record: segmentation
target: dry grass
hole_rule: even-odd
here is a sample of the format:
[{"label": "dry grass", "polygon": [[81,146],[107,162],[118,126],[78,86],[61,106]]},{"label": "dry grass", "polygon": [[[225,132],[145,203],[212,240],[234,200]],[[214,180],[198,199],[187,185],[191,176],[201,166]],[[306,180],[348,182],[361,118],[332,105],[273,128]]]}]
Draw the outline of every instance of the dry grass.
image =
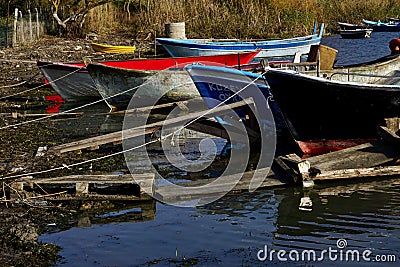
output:
[{"label": "dry grass", "polygon": [[117,8],[110,5],[106,8],[100,7],[92,11],[90,25],[96,25],[96,31],[100,31],[121,28],[132,31],[132,35],[138,38],[144,38],[150,33],[160,36],[164,35],[164,24],[172,22],[186,22],[186,34],[188,38],[222,37],[227,38],[260,38],[291,37],[295,35],[303,35],[311,32],[314,21],[327,23],[327,33],[336,31],[338,21],[358,23],[364,18],[372,20],[385,20],[386,16],[397,17],[400,12],[400,7],[397,0],[162,0],[132,0],[129,6],[130,14],[128,14],[126,4]]}]

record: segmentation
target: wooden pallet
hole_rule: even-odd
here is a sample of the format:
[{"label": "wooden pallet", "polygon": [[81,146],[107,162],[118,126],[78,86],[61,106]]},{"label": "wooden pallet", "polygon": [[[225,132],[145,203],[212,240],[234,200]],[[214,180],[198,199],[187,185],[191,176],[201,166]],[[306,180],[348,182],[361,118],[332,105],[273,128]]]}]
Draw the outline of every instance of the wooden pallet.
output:
[{"label": "wooden pallet", "polygon": [[[57,192],[64,192],[64,194],[42,194],[43,197],[49,197],[56,198],[59,200],[77,199],[106,200],[132,200],[141,201],[151,199],[151,196],[145,193],[144,189],[147,188],[146,192],[151,192],[154,181],[154,174],[141,174],[135,175],[135,179],[129,174],[124,175],[73,175],[61,177],[35,179],[31,178],[22,178],[12,182],[11,186],[17,192],[21,192],[25,190],[41,189],[47,186],[51,186],[53,188],[59,188]],[[120,186],[123,185],[130,185],[129,192],[125,194],[113,193],[109,194],[110,189],[95,189],[95,186],[103,186],[112,188],[114,186]],[[66,192],[63,188],[74,185],[74,193],[70,194],[71,189]]]}]

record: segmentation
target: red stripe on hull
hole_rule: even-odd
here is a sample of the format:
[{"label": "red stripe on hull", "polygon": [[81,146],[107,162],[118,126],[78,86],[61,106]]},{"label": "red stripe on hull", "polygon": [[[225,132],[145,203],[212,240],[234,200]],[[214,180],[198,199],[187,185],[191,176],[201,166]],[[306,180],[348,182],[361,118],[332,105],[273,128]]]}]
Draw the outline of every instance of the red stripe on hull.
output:
[{"label": "red stripe on hull", "polygon": [[302,157],[306,157],[310,156],[323,154],[331,152],[340,150],[351,147],[376,140],[377,139],[349,139],[345,140],[315,140],[303,142],[304,141],[296,141],[302,151],[305,155]]}]

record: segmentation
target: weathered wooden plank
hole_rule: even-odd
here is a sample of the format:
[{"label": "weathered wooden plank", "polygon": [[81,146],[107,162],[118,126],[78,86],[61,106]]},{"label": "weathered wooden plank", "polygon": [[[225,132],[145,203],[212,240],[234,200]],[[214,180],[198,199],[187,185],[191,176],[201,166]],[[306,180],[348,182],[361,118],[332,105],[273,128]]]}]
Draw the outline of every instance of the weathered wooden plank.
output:
[{"label": "weathered wooden plank", "polygon": [[[60,145],[58,146],[50,147],[48,151],[50,153],[62,153],[84,149],[109,143],[113,143],[119,141],[123,139],[127,139],[140,136],[144,134],[149,134],[154,132],[161,128],[161,127],[178,125],[184,122],[202,117],[205,115],[205,111],[200,111],[162,121],[156,122],[151,124],[138,127],[104,135],[94,137],[69,143]],[[251,99],[247,99],[228,105],[222,106],[208,111],[206,115],[209,116],[221,115],[230,110],[244,106],[254,104],[254,101]]]},{"label": "weathered wooden plank", "polygon": [[[147,112],[152,110],[154,111],[155,110],[172,107],[176,106],[181,107],[183,107],[183,105],[187,105],[188,101],[181,101],[177,102],[174,102],[161,104],[154,106],[140,107],[126,110],[120,111],[116,111],[106,114],[115,115],[123,115],[133,113],[138,113]],[[186,107],[185,111],[187,109]]]},{"label": "weathered wooden plank", "polygon": [[[173,186],[167,186],[159,187],[155,189],[155,195],[159,200],[163,201],[186,200],[193,199],[215,195],[225,193],[227,188],[234,188],[229,192],[245,191],[249,191],[250,182],[254,175],[254,171],[244,172],[240,181],[236,185],[232,182],[218,182],[222,180],[210,179],[205,179],[183,183],[180,183],[181,188],[178,192]],[[258,189],[278,187],[287,185],[287,183],[279,180],[273,177],[273,171],[269,170],[269,174],[265,177],[255,177],[258,178],[265,178],[261,185]],[[188,190],[186,192],[184,187],[197,187],[196,194]],[[234,180],[232,175],[224,176],[224,180]],[[212,182],[216,182],[212,187],[208,187],[202,188],[201,187]]]},{"label": "weathered wooden plank", "polygon": [[[256,132],[251,129],[247,127],[246,128],[246,132],[241,132],[240,129],[234,127],[229,125],[224,125],[223,127],[220,123],[208,120],[199,120],[192,123],[186,127],[186,128],[197,131],[203,133],[212,135],[226,139],[230,139],[235,137],[231,136],[230,138],[228,132],[233,133],[248,135],[250,139],[250,142],[256,140],[260,136],[258,132]],[[235,140],[238,141],[242,141],[244,140],[240,137],[239,136],[240,140]]]},{"label": "weathered wooden plank", "polygon": [[348,169],[334,170],[329,171],[325,171],[319,174],[312,178],[313,181],[340,179],[364,178],[369,177],[379,177],[396,176],[400,176],[400,166],[384,166],[380,167],[366,168]]},{"label": "weathered wooden plank", "polygon": [[73,175],[60,177],[44,178],[22,178],[17,180],[17,182],[22,182],[54,184],[63,184],[80,182],[85,183],[102,183],[106,184],[119,183],[133,183],[137,180],[154,179],[154,174],[149,173],[147,174],[135,174],[134,177],[130,174],[116,175]]},{"label": "weathered wooden plank", "polygon": [[313,157],[307,158],[311,165],[313,167],[321,171],[325,171],[345,169],[352,169],[373,167],[393,162],[400,158],[400,150],[396,147],[383,141],[380,140],[368,143],[357,146],[329,153]]}]

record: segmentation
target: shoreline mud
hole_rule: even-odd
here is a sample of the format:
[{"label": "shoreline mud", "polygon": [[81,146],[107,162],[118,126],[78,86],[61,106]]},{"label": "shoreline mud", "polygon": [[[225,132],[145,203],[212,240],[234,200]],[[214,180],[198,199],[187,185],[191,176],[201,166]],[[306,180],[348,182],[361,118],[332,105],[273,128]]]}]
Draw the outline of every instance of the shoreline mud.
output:
[{"label": "shoreline mud", "polygon": [[[61,204],[56,204],[38,199],[31,201],[27,200],[30,196],[20,196],[20,200],[6,201],[5,197],[11,193],[16,193],[9,186],[10,179],[3,179],[17,174],[35,172],[69,164],[110,153],[110,148],[105,152],[101,151],[89,152],[82,155],[52,155],[44,157],[35,157],[39,147],[60,144],[71,140],[77,136],[67,132],[59,127],[60,119],[55,118],[13,127],[8,126],[34,119],[33,117],[23,116],[28,111],[32,113],[42,113],[45,107],[54,103],[45,100],[43,96],[56,94],[52,89],[43,85],[43,77],[36,65],[37,59],[58,62],[80,62],[86,57],[96,60],[114,60],[132,58],[132,54],[108,55],[95,53],[90,46],[91,40],[82,39],[72,40],[48,36],[28,46],[0,49],[0,115],[2,119],[0,123],[1,130],[0,135],[1,140],[0,149],[2,156],[0,162],[0,173],[2,177],[0,184],[0,195],[2,199],[0,211],[0,227],[1,243],[0,262],[9,266],[48,266],[54,264],[58,258],[59,248],[55,245],[38,242],[39,235],[47,231],[54,231],[54,225],[64,227],[73,224],[77,224],[77,215],[85,208]],[[123,155],[106,161],[92,164],[95,173],[103,173],[111,171],[110,166],[124,166],[124,159]],[[100,206],[104,207],[116,206],[107,202],[101,202],[82,205],[88,207]],[[53,177],[72,172],[62,170],[43,175]],[[73,171],[77,174],[87,170],[86,165]],[[112,152],[122,148],[114,147]],[[74,128],[73,119],[69,123]],[[14,97],[3,98],[11,95]],[[89,130],[88,135],[92,134]]]}]

